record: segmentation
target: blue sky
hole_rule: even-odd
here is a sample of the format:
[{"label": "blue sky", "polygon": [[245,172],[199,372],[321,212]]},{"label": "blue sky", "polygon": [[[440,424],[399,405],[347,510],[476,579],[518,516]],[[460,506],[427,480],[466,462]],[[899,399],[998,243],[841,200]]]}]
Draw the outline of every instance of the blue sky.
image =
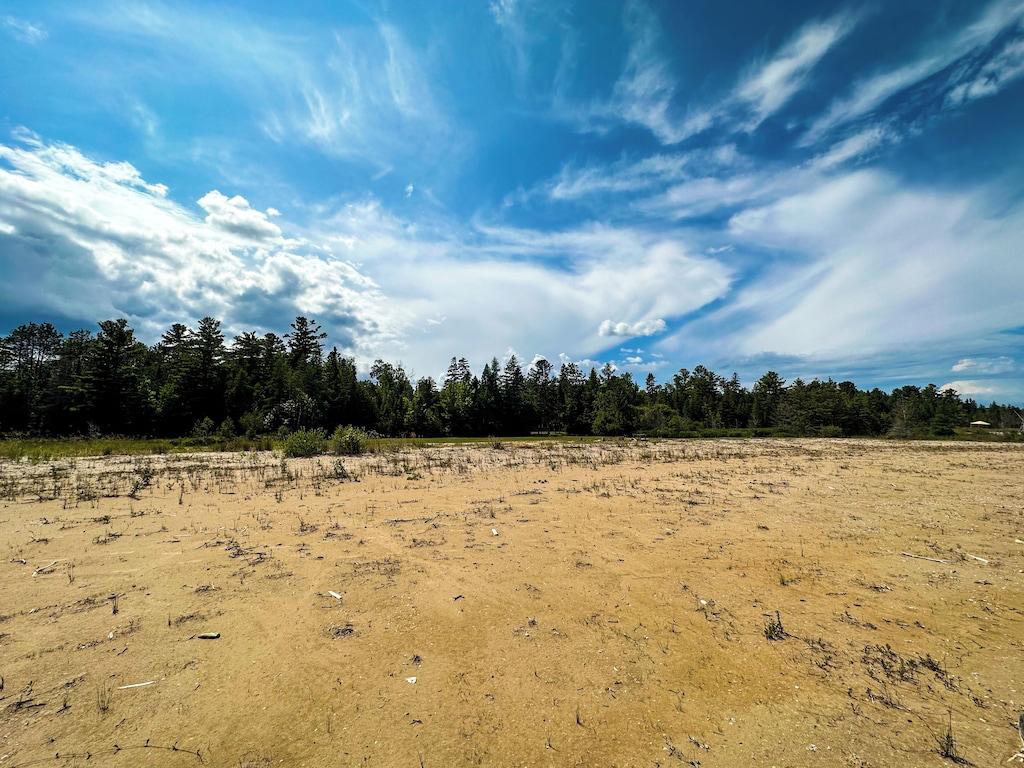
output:
[{"label": "blue sky", "polygon": [[366,366],[377,356],[401,362],[416,375],[438,374],[452,355],[466,355],[477,369],[493,355],[575,360],[664,377],[701,362],[747,381],[771,367],[786,376],[852,378],[862,385],[948,384],[980,400],[1024,400],[1024,0],[871,3],[579,2],[503,0],[457,3],[369,2],[242,3],[34,2],[0,4],[0,331],[32,318],[70,329],[107,317],[128,316],[144,339],[153,342],[170,322],[220,316],[229,333],[251,328],[282,331],[296,313],[318,318],[336,343]]}]

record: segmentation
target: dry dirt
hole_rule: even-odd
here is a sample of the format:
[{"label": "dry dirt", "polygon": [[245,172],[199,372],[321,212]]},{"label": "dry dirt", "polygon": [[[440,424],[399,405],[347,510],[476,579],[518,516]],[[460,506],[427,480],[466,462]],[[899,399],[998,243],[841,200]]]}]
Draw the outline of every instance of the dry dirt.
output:
[{"label": "dry dirt", "polygon": [[1024,450],[1008,445],[769,440],[446,447],[354,459],[282,460],[270,454],[0,463],[0,766],[410,766],[943,766],[940,743],[950,725],[959,760],[979,766],[1003,765],[1020,747],[1015,721],[1024,706],[1024,485]]}]

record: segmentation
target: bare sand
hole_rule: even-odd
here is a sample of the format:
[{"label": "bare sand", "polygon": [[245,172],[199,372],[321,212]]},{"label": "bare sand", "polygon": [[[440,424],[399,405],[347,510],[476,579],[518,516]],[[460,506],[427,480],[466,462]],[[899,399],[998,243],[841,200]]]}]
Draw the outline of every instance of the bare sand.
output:
[{"label": "bare sand", "polygon": [[1015,721],[1024,707],[1024,450],[1008,445],[866,441],[768,440],[445,447],[354,459],[282,460],[268,453],[0,463],[0,766],[410,766],[952,766],[938,745],[950,725],[960,759],[979,766],[1002,765],[1020,748]]}]

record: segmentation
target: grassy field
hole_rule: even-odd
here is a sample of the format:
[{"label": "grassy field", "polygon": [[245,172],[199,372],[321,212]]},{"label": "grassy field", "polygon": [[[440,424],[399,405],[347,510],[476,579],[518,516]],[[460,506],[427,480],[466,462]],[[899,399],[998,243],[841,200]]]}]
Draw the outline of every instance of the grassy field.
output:
[{"label": "grassy field", "polygon": [[[81,457],[154,455],[203,452],[247,452],[280,449],[281,440],[267,435],[255,438],[138,438],[116,437],[78,438],[36,438],[0,439],[0,458],[13,459],[46,460]],[[590,442],[606,438],[560,435],[555,434],[506,437],[375,438],[368,440],[368,452],[382,452],[437,445],[536,442]]]},{"label": "grassy field", "polygon": [[[204,452],[249,452],[281,449],[281,440],[271,436],[261,436],[254,438],[134,438],[130,437],[62,438],[22,438],[0,439],[0,459],[50,460],[64,458],[106,456],[130,456]],[[603,440],[618,440],[623,438],[612,438],[558,434],[536,434],[527,436],[497,437],[447,437],[373,438],[368,443],[368,452],[385,452],[412,448],[445,445],[536,442],[568,442],[587,443]],[[685,439],[733,439],[795,437],[777,429],[735,429],[706,429],[684,433],[677,437]],[[912,439],[936,439],[981,442],[1024,442],[1024,437],[1015,430],[1002,430],[958,428],[955,435],[941,438],[921,436]]]}]

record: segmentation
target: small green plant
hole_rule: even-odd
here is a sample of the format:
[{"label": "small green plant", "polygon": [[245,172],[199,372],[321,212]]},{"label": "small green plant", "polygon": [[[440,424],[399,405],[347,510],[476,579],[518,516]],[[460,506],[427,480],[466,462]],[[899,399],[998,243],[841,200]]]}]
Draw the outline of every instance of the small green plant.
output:
[{"label": "small green plant", "polygon": [[344,464],[343,459],[335,459],[333,464],[329,472],[328,477],[339,480],[347,480],[351,478],[351,476]]},{"label": "small green plant", "polygon": [[358,427],[348,426],[343,427],[339,426],[331,436],[331,451],[338,455],[358,455],[365,452],[368,439],[367,433]]},{"label": "small green plant", "polygon": [[255,438],[263,429],[263,420],[256,412],[248,411],[240,416],[239,423],[242,433],[248,438]]},{"label": "small green plant", "polygon": [[208,438],[214,433],[216,426],[212,419],[208,416],[196,422],[192,431],[192,437],[197,438]]},{"label": "small green plant", "polygon": [[136,466],[132,487],[128,495],[133,498],[137,498],[140,491],[151,486],[154,478],[154,471],[152,466],[148,461],[144,461]]},{"label": "small green plant", "polygon": [[324,453],[326,446],[326,437],[322,429],[308,430],[303,429],[291,433],[284,439],[282,451],[285,457],[310,457]]},{"label": "small green plant", "polygon": [[221,423],[217,429],[217,437],[225,440],[233,438],[237,435],[234,423],[230,417],[226,417]]}]

